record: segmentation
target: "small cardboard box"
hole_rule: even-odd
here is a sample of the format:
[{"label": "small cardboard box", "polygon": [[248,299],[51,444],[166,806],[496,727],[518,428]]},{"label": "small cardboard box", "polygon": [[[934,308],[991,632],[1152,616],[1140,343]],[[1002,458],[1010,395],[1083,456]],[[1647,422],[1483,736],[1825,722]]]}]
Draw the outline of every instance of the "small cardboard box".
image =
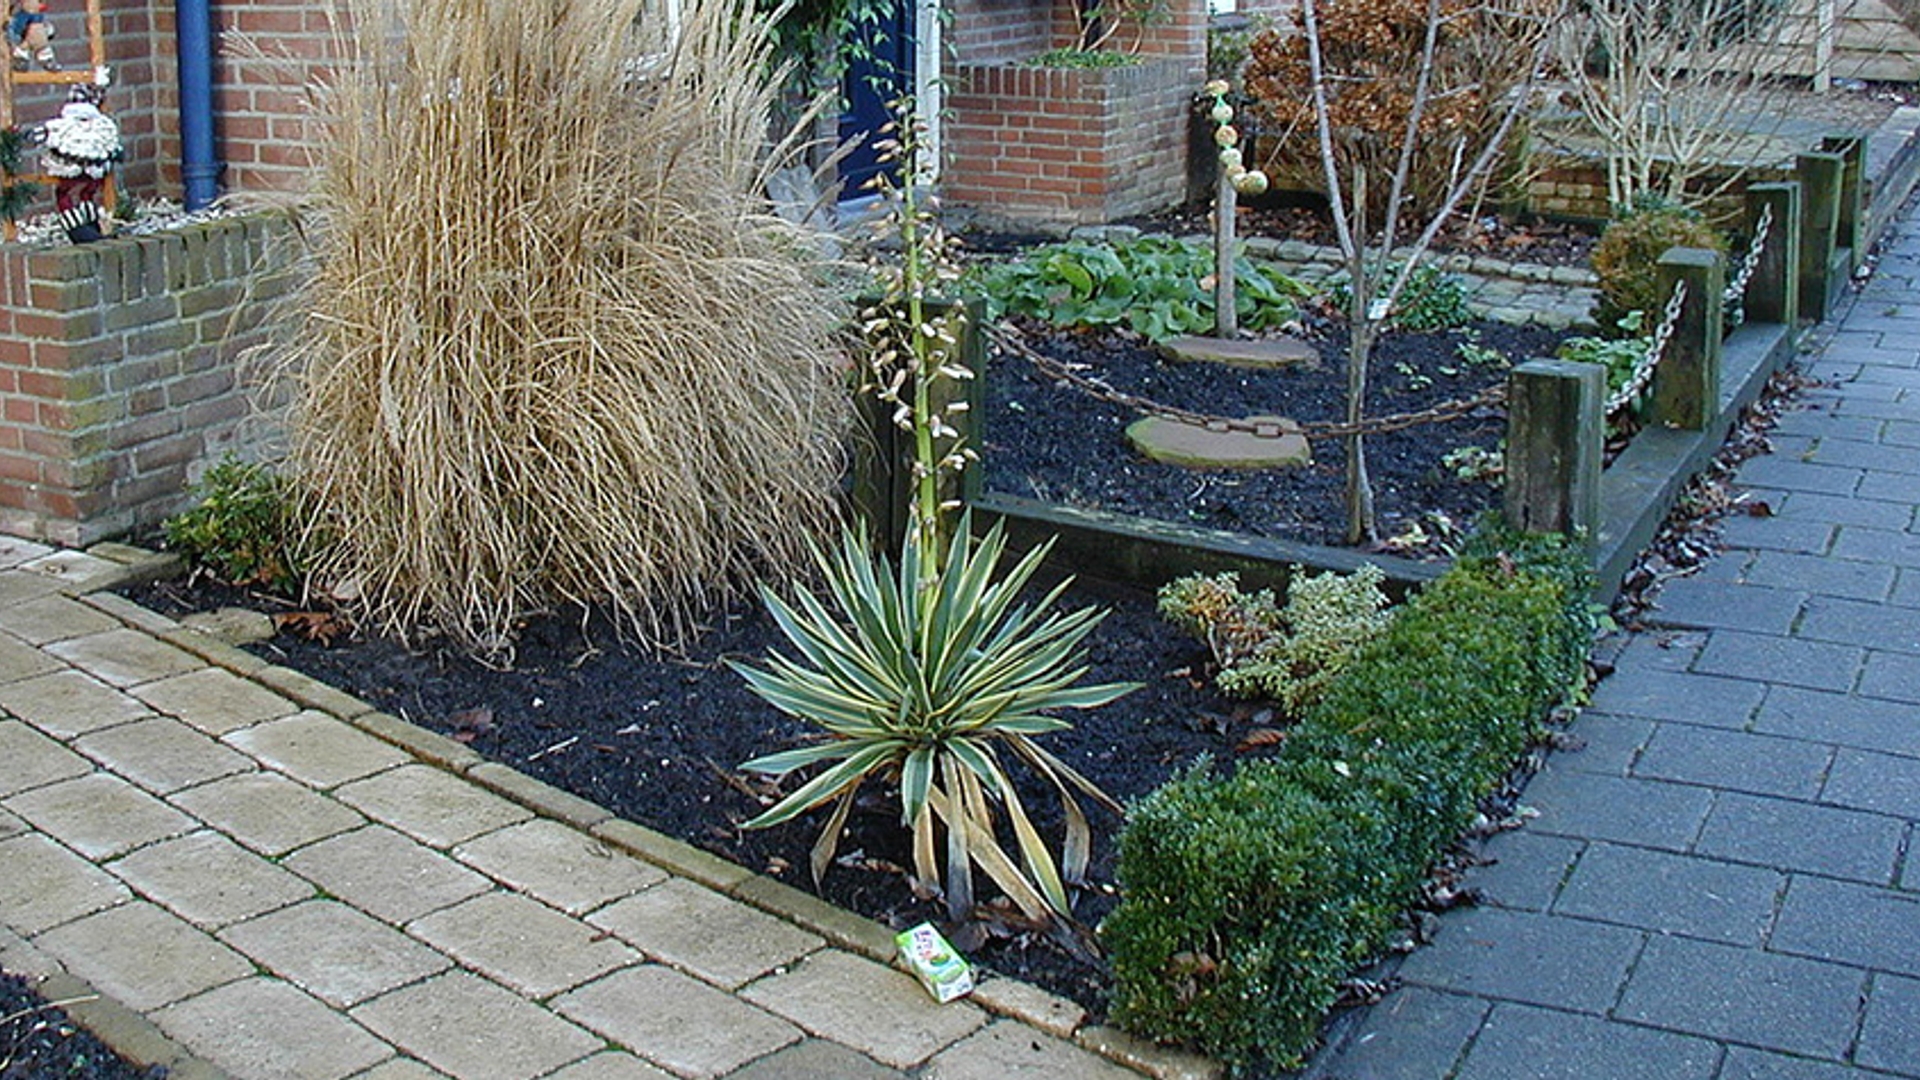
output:
[{"label": "small cardboard box", "polygon": [[896,944],[901,957],[936,1001],[946,1003],[970,993],[974,987],[973,973],[970,966],[931,924],[924,923],[896,935]]}]

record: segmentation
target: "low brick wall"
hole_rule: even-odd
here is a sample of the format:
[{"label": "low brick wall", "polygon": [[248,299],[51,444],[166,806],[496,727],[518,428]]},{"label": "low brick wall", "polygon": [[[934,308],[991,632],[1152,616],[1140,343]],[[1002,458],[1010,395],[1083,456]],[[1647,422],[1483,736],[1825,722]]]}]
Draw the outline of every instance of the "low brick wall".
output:
[{"label": "low brick wall", "polygon": [[954,204],[979,208],[1014,221],[1054,225],[1097,224],[1179,203],[1186,195],[1188,115],[1201,79],[1195,62],[1184,58],[1151,56],[1125,68],[1053,69],[1011,64],[960,64],[947,100],[951,116],[944,128],[953,167],[947,172],[946,195]]},{"label": "low brick wall", "polygon": [[0,312],[0,532],[78,546],[152,524],[179,508],[195,466],[237,447],[254,429],[256,390],[241,375],[244,355],[265,339],[270,312],[293,284],[291,230],[280,216],[252,215],[198,225],[165,234],[46,249],[10,247],[0,254],[4,301]]}]

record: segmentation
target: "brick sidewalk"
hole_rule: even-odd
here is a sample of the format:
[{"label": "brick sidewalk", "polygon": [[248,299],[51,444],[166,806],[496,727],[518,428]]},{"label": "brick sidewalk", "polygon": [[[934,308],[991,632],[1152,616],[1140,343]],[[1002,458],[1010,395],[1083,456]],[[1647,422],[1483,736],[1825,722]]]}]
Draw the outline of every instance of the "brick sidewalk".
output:
[{"label": "brick sidewalk", "polygon": [[1725,527],[1729,550],[1699,573],[1664,586],[1652,631],[1634,636],[1572,730],[1586,749],[1554,754],[1523,795],[1539,819],[1486,845],[1495,863],[1469,876],[1488,902],[1443,920],[1436,943],[1411,955],[1399,971],[1407,986],[1344,1027],[1342,1041],[1309,1071],[1316,1080],[1845,1080],[1920,1075],[1920,853],[1912,851],[1920,812],[1920,322],[1920,225],[1898,223],[1878,272],[1815,355],[1810,373],[1838,385],[1814,390],[1779,425],[1772,454],[1745,463],[1737,479],[1773,516],[1733,516]]},{"label": "brick sidewalk", "polygon": [[213,642],[110,595],[75,595],[74,581],[116,568],[98,557],[0,540],[0,967],[50,978],[49,997],[103,996],[69,1010],[137,1061],[171,1064],[174,1077],[602,1079],[678,1076],[762,1079],[1137,1077],[1114,1057],[1169,1076],[1204,1074],[1203,1064],[1146,1050],[1114,1032],[1086,1026],[1079,1007],[1008,980],[988,980],[973,1000],[937,1006],[911,978],[885,965],[892,939],[883,928],[607,814],[301,676]]}]

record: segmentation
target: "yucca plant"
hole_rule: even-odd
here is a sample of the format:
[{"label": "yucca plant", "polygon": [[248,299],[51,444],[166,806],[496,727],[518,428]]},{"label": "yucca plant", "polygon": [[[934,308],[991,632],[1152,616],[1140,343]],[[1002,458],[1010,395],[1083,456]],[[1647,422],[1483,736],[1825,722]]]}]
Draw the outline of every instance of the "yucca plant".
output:
[{"label": "yucca plant", "polygon": [[[1046,710],[1100,707],[1134,688],[1135,684],[1076,685],[1087,670],[1080,643],[1106,613],[1096,608],[1063,613],[1053,606],[1070,582],[1061,582],[1034,604],[1020,599],[1052,544],[1031,549],[1001,578],[994,580],[1006,545],[1000,525],[974,540],[964,518],[930,587],[923,588],[923,545],[910,534],[899,563],[873,553],[861,530],[844,532],[836,555],[816,550],[828,602],[802,590],[792,605],[768,588],[761,596],[798,655],[773,654],[764,668],[734,663],[756,693],[786,713],[822,727],[827,740],[748,761],[743,769],[779,776],[823,763],[826,767],[746,826],[769,827],[831,802],[833,808],[811,855],[816,884],[828,869],[853,800],[865,781],[878,775],[898,779],[902,822],[912,830],[916,884],[931,894],[939,881],[936,822],[946,831],[945,897],[951,917],[960,918],[973,906],[972,868],[977,865],[1031,918],[1044,922],[1071,909],[1066,886],[1083,880],[1092,833],[1075,791],[1118,814],[1118,803],[1031,737],[1071,726]],[[1066,827],[1061,860],[1057,864],[1002,765],[1002,750],[1046,778],[1060,797]],[[1002,807],[1019,859],[1009,854],[996,831],[995,804]]]}]

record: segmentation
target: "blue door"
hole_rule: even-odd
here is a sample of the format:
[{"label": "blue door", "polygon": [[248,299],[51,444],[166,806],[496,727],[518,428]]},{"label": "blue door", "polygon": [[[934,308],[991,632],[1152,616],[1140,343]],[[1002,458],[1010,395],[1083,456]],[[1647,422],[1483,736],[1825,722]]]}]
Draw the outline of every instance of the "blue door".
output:
[{"label": "blue door", "polygon": [[[869,193],[865,186],[882,168],[873,145],[878,140],[881,127],[893,119],[888,104],[912,92],[914,64],[913,17],[912,0],[897,0],[890,12],[876,23],[857,31],[867,47],[864,54],[850,62],[843,87],[847,108],[838,121],[840,140],[859,140],[854,150],[840,162],[840,173],[844,183],[840,197],[844,200],[858,199]],[[888,173],[897,177],[897,172],[889,166]]]}]

